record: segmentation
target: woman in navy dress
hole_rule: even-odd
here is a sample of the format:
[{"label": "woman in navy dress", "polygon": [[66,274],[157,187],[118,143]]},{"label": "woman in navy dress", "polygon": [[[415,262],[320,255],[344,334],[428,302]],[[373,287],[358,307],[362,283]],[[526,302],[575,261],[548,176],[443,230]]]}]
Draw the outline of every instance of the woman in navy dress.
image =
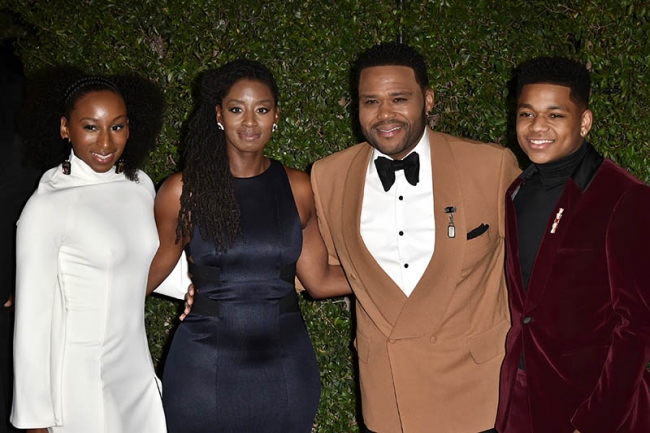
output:
[{"label": "woman in navy dress", "polygon": [[348,294],[350,290],[340,267],[327,265],[327,253],[318,229],[312,192],[308,175],[264,156],[264,148],[276,129],[279,116],[277,85],[271,72],[258,62],[240,59],[205,73],[202,81],[200,105],[189,126],[185,169],[169,178],[162,186],[156,200],[155,210],[161,244],[151,269],[149,285],[152,289],[166,277],[185,249],[196,294],[192,310],[176,331],[166,362],[163,378],[164,392],[163,399],[170,433],[243,432],[305,433],[311,431],[320,396],[320,382],[317,362],[298,304],[294,281],[296,275],[313,297],[324,297]]}]

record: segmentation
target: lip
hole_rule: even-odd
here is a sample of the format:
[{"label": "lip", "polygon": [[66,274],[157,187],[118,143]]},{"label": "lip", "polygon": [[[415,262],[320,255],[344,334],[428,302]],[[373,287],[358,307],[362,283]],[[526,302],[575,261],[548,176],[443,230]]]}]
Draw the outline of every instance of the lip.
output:
[{"label": "lip", "polygon": [[546,148],[555,142],[555,140],[538,138],[526,138],[526,140],[529,146],[533,149],[544,149]]},{"label": "lip", "polygon": [[111,152],[106,154],[104,154],[97,152],[90,152],[91,155],[94,161],[101,165],[106,165],[110,164],[112,165],[114,160],[115,154],[115,152]]},{"label": "lip", "polygon": [[242,140],[247,141],[253,141],[258,139],[261,137],[261,133],[245,132],[238,132],[238,135]]},{"label": "lip", "polygon": [[380,125],[373,127],[373,131],[374,130],[378,136],[385,138],[391,138],[401,133],[404,129],[405,125],[401,124],[389,124],[387,125]]}]

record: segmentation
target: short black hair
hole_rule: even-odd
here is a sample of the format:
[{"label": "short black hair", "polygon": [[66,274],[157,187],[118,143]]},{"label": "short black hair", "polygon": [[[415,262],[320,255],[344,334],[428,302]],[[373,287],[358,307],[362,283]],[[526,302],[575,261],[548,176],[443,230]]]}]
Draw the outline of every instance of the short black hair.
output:
[{"label": "short black hair", "polygon": [[427,73],[427,66],[424,58],[418,51],[406,44],[394,42],[385,42],[373,46],[360,53],[355,63],[353,76],[355,81],[355,86],[357,90],[362,70],[370,67],[381,66],[405,66],[414,70],[416,82],[424,89],[429,87],[429,81]]},{"label": "short black hair", "polygon": [[590,94],[591,82],[590,74],[585,65],[565,57],[553,56],[544,56],[531,59],[523,63],[519,68],[517,75],[517,81],[516,96],[519,100],[524,85],[531,84],[552,84],[564,86],[570,88],[570,99],[586,108],[588,107]]}]

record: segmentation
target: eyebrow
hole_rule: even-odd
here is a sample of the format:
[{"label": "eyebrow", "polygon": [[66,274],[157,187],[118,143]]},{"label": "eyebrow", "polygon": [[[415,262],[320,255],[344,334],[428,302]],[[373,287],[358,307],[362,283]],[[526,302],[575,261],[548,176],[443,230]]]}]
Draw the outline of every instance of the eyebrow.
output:
[{"label": "eyebrow", "polygon": [[[388,93],[388,96],[392,97],[401,96],[410,96],[414,93],[413,92],[405,90],[403,91],[396,91]],[[362,94],[361,93],[360,98],[376,98],[377,96],[378,95],[372,94]]]},{"label": "eyebrow", "polygon": [[[88,120],[97,122],[97,118],[89,117],[82,117],[84,118],[80,118],[80,121]],[[114,118],[114,119],[110,121],[113,122],[121,118],[128,118],[128,117],[125,113]]]},{"label": "eyebrow", "polygon": [[[255,104],[273,104],[273,100],[269,99],[264,99],[266,100],[255,101]],[[229,104],[235,103],[244,104],[244,101],[242,100],[234,99],[226,102]]]},{"label": "eyebrow", "polygon": [[[547,110],[559,110],[568,111],[565,107],[557,105],[551,105],[544,108]],[[523,108],[534,109],[533,105],[525,103],[520,103],[519,105],[518,103],[518,108]]]}]

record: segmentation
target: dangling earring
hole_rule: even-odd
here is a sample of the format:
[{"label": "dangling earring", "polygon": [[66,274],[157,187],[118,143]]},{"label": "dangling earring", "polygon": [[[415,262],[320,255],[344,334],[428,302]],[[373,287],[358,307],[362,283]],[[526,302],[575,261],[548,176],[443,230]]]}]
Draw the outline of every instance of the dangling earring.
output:
[{"label": "dangling earring", "polygon": [[221,122],[217,122],[217,125],[219,129],[223,131],[224,129],[224,128]]},{"label": "dangling earring", "polygon": [[278,126],[275,122],[272,127],[272,132],[276,132],[278,128]]},{"label": "dangling earring", "polygon": [[[71,165],[69,157],[68,155],[63,163],[62,164],[62,173],[65,175],[70,175],[71,173]],[[63,140],[65,140],[67,144],[66,143],[67,152],[68,154],[69,155],[70,149],[71,143],[70,145],[69,137],[67,137]]]},{"label": "dangling earring", "polygon": [[116,165],[115,168],[115,172],[118,174],[120,174],[124,172],[125,167],[125,163],[123,159],[120,159]]}]

